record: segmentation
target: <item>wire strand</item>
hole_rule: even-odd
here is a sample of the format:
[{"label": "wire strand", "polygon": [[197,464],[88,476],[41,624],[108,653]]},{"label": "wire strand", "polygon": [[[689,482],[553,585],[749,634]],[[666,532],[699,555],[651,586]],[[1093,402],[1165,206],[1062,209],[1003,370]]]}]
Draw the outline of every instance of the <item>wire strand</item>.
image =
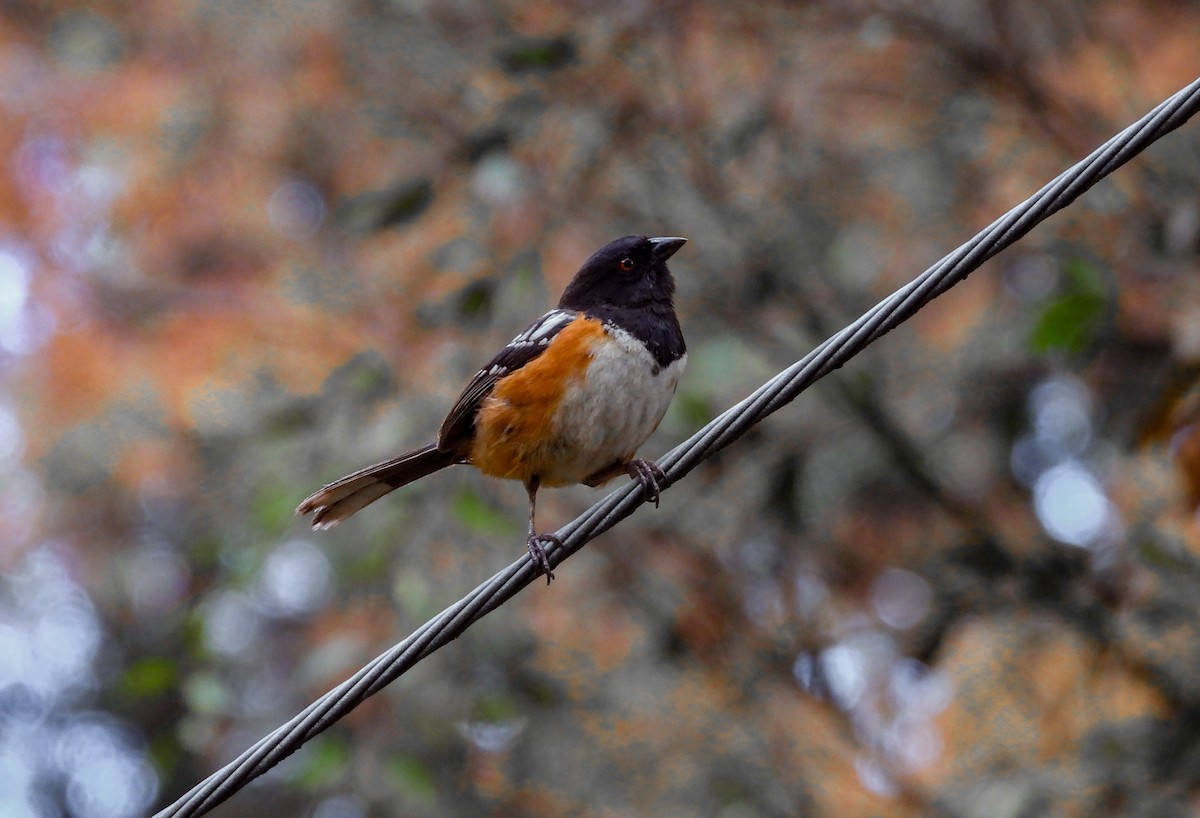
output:
[{"label": "wire strand", "polygon": [[[1167,99],[943,259],[737,403],[659,460],[666,477],[664,488],[678,481],[714,452],[730,444],[764,418],[789,403],[819,378],[833,371],[982,265],[1162,136],[1184,124],[1200,107],[1200,78]],[[275,765],[425,658],[463,633],[473,622],[490,613],[538,578],[540,571],[526,554],[459,600],[202,782],[154,818],[189,818],[209,811]],[[628,515],[644,501],[639,483],[631,482],[605,497],[557,532],[563,547],[551,546],[546,554],[553,568]]]}]

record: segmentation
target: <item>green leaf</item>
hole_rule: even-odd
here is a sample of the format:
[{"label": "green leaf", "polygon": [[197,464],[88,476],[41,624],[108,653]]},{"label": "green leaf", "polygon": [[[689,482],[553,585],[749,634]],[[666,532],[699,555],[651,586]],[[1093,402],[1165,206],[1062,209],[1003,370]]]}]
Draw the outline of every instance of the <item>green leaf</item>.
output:
[{"label": "green leaf", "polygon": [[458,295],[458,311],[461,319],[477,323],[486,322],[490,317],[494,306],[496,290],[496,281],[489,279],[478,279],[468,284]]},{"label": "green leaf", "polygon": [[350,757],[350,751],[345,741],[337,736],[323,735],[309,742],[301,767],[295,777],[300,784],[311,789],[323,789],[335,784],[342,775]]},{"label": "green leaf", "polygon": [[179,743],[179,738],[177,734],[168,731],[148,736],[149,744],[148,748],[150,759],[158,772],[160,780],[170,779],[180,765],[184,758],[184,752]]},{"label": "green leaf", "polygon": [[427,618],[438,610],[432,604],[428,578],[422,570],[404,569],[398,573],[393,584],[392,591],[393,598],[404,612],[416,618]]},{"label": "green leaf", "polygon": [[1076,260],[1067,263],[1064,268],[1066,278],[1062,292],[1047,302],[1031,333],[1030,346],[1036,352],[1043,354],[1056,350],[1072,353],[1082,352],[1093,342],[1099,333],[1108,302],[1098,270],[1083,261]]},{"label": "green leaf", "polygon": [[195,713],[203,715],[220,715],[225,713],[230,705],[231,695],[227,687],[214,673],[195,673],[184,682],[182,690],[184,699],[189,708]]},{"label": "green leaf", "polygon": [[470,529],[481,534],[511,536],[518,532],[519,528],[509,514],[499,512],[486,503],[476,492],[469,488],[465,488],[454,497],[452,511],[455,517]]},{"label": "green leaf", "polygon": [[681,419],[680,426],[687,429],[694,429],[705,425],[715,417],[712,405],[707,397],[694,391],[689,391],[680,393],[669,410]]},{"label": "green leaf", "polygon": [[435,801],[437,792],[433,776],[428,767],[423,761],[415,757],[406,755],[398,755],[391,758],[387,765],[387,772],[397,786],[405,795],[427,804],[431,804]]},{"label": "green leaf", "polygon": [[518,709],[515,702],[509,696],[497,695],[482,696],[473,701],[471,707],[471,715],[474,720],[486,722],[503,722],[513,720],[518,714]]},{"label": "green leaf", "polygon": [[174,660],[167,657],[147,657],[136,662],[127,669],[120,680],[120,691],[131,697],[141,699],[150,698],[162,694],[176,686],[179,678],[178,666]]},{"label": "green leaf", "polygon": [[252,507],[258,530],[262,533],[270,535],[280,534],[290,526],[294,520],[295,492],[278,485],[270,485],[260,490],[254,499]]},{"label": "green leaf", "polygon": [[577,55],[577,49],[572,39],[566,35],[556,37],[526,37],[517,40],[501,51],[499,59],[505,70],[510,73],[520,73],[530,71],[549,71],[562,68],[574,62]]},{"label": "green leaf", "polygon": [[343,569],[347,580],[357,585],[369,585],[387,576],[390,570],[391,558],[388,551],[382,548],[372,548],[357,554]]},{"label": "green leaf", "polygon": [[198,609],[194,609],[184,618],[181,629],[180,639],[187,657],[206,657],[209,652],[207,647],[205,618],[203,613]]},{"label": "green leaf", "polygon": [[421,177],[398,184],[392,188],[367,192],[342,200],[336,208],[335,221],[344,231],[360,235],[400,225],[418,218],[430,205],[434,196],[432,184],[428,180]]},{"label": "green leaf", "polygon": [[1200,567],[1193,556],[1180,548],[1170,546],[1167,542],[1154,538],[1147,538],[1136,545],[1135,552],[1144,564],[1161,575],[1175,577],[1200,577]]}]

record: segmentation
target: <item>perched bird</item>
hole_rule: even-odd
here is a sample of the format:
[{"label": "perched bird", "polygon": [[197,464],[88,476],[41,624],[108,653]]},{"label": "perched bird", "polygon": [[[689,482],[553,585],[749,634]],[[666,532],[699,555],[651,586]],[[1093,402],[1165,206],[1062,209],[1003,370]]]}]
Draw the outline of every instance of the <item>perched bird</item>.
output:
[{"label": "perched bird", "polygon": [[557,306],[534,321],[476,373],[444,419],[435,442],[326,485],[298,505],[297,514],[313,513],[313,528],[329,528],[389,492],[451,465],[468,464],[491,476],[523,481],[529,497],[528,551],[549,580],[553,579],[544,543],[562,544],[554,534],[535,532],[536,494],[540,486],[600,485],[624,473],[642,484],[646,498],[657,505],[664,474],[654,463],[634,458],[639,447],[656,429],[668,407],[686,363],[686,346],[673,306],[674,280],[665,262],[686,242],[685,238],[630,236],[609,242],[586,260],[567,286]]}]

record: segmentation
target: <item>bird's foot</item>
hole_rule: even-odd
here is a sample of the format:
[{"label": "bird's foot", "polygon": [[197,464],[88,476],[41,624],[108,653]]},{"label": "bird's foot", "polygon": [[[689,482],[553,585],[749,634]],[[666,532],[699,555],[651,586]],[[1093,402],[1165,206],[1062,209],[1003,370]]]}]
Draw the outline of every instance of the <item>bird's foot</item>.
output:
[{"label": "bird's foot", "polygon": [[666,476],[663,470],[654,462],[645,460],[636,459],[628,462],[625,467],[629,475],[643,487],[645,500],[659,507],[660,496],[663,485],[666,481]]},{"label": "bird's foot", "polygon": [[548,586],[554,578],[546,551],[545,546],[551,544],[560,548],[564,547],[562,540],[554,534],[542,533],[529,536],[527,546],[529,553],[534,562],[545,574]]}]

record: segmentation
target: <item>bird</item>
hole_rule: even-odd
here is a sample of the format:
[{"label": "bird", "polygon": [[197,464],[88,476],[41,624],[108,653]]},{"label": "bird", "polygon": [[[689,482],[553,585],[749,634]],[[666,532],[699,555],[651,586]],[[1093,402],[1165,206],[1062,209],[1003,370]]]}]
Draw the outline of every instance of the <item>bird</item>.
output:
[{"label": "bird", "polygon": [[442,422],[434,442],[330,482],[301,502],[295,512],[311,516],[313,529],[329,528],[394,490],[451,466],[466,464],[491,477],[521,480],[529,497],[527,551],[549,584],[553,577],[545,546],[563,544],[555,534],[536,532],[536,498],[539,488],[583,484],[596,487],[626,473],[643,487],[643,497],[657,506],[666,475],[654,462],[636,458],[637,450],[658,427],[675,393],[688,359],[685,341],[674,307],[675,281],[666,263],[688,240],[681,237],[626,236],[607,243],[586,259],[567,285],[556,307],[535,319],[472,377]]}]

